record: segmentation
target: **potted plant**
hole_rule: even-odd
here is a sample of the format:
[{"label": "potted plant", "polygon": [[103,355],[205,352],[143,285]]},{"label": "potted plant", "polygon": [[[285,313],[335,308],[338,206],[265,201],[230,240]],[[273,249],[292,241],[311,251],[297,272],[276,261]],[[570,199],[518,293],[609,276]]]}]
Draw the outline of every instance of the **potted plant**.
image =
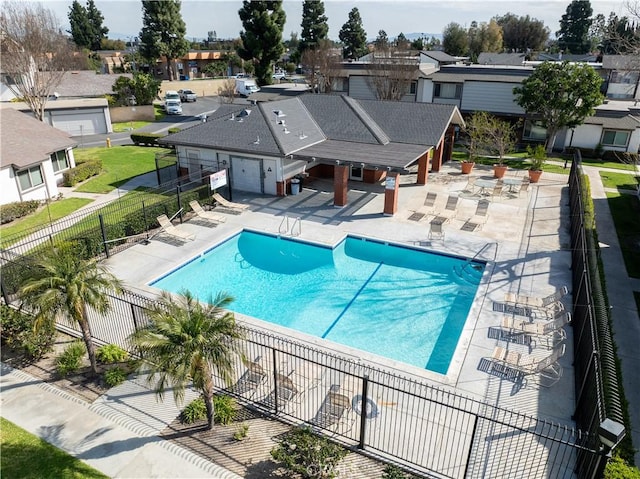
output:
[{"label": "potted plant", "polygon": [[461,170],[462,174],[470,174],[472,171],[475,164],[475,162],[471,159],[466,159],[461,162]]},{"label": "potted plant", "polygon": [[529,178],[531,183],[537,183],[542,175],[543,166],[547,158],[545,148],[541,145],[537,145],[535,148],[527,147],[527,153],[529,157],[530,164],[529,171]]}]

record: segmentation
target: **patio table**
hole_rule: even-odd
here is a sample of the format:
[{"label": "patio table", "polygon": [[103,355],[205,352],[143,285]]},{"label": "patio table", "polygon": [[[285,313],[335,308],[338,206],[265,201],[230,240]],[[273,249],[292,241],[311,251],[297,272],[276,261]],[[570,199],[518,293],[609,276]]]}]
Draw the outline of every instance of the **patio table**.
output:
[{"label": "patio table", "polygon": [[479,179],[475,181],[474,186],[480,188],[478,193],[480,196],[487,195],[491,194],[491,190],[497,185],[497,180],[483,179]]},{"label": "patio table", "polygon": [[513,192],[515,191],[515,187],[521,185],[522,183],[522,179],[520,178],[504,178],[503,183],[507,186],[509,187],[509,192]]}]

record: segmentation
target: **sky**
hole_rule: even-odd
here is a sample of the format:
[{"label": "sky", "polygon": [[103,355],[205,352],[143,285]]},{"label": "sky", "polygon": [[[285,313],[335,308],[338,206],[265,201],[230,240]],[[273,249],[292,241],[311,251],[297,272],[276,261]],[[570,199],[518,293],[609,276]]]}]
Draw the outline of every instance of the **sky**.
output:
[{"label": "sky", "polygon": [[[571,0],[543,0],[539,1],[505,0],[472,1],[462,0],[373,0],[361,1],[325,0],[325,14],[328,18],[330,39],[337,40],[339,31],[348,18],[349,11],[354,7],[358,7],[368,39],[374,39],[382,29],[392,38],[401,32],[406,35],[412,33],[441,34],[445,26],[452,21],[467,27],[473,21],[488,22],[492,17],[510,12],[520,16],[528,15],[542,21],[552,31],[552,38],[559,27],[559,21]],[[187,28],[187,38],[206,38],[209,31],[215,31],[218,38],[237,38],[242,28],[238,15],[242,0],[182,0],[182,15]],[[128,39],[139,35],[142,25],[142,8],[140,0],[95,0],[95,4],[104,16],[104,25],[109,28],[109,38]],[[284,0],[284,8],[287,18],[283,33],[284,40],[290,38],[292,32],[299,33],[302,14],[302,0]],[[40,0],[44,5],[55,13],[64,30],[69,30],[68,13],[73,0]],[[594,14],[603,13],[607,18],[610,12],[625,15],[624,0],[611,1],[607,0],[597,1],[591,0]],[[86,0],[78,0],[82,5],[86,5]]]}]

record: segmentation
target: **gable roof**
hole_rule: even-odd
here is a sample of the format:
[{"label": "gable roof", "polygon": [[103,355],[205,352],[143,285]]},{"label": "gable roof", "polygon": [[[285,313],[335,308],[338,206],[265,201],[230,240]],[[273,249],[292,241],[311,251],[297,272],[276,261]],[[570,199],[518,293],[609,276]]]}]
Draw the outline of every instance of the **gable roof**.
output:
[{"label": "gable roof", "polygon": [[38,120],[28,113],[24,113],[12,109],[2,108],[0,112],[0,156],[2,160],[2,168],[9,166],[14,166],[18,168],[22,168],[43,162],[49,158],[51,154],[78,145],[67,134]]},{"label": "gable roof", "polygon": [[65,72],[61,82],[55,89],[61,98],[66,98],[97,97],[113,93],[112,87],[116,80],[121,76],[131,78],[132,74],[98,74],[94,71],[84,71],[71,71]]},{"label": "gable roof", "polygon": [[[163,144],[198,147],[283,157],[295,153],[295,157],[309,159],[315,157],[324,161],[351,160],[379,166],[405,167],[440,142],[450,123],[463,124],[462,116],[455,105],[367,100],[358,100],[340,95],[305,94],[297,97],[259,104],[240,122],[237,115],[243,110],[241,105],[223,105],[207,119],[206,123],[197,125],[158,140]],[[280,124],[279,119],[283,119],[285,124]]]},{"label": "gable roof", "polygon": [[448,54],[443,51],[435,50],[428,50],[426,51],[421,51],[420,53],[433,59],[441,63],[454,63],[458,61],[458,59]]}]

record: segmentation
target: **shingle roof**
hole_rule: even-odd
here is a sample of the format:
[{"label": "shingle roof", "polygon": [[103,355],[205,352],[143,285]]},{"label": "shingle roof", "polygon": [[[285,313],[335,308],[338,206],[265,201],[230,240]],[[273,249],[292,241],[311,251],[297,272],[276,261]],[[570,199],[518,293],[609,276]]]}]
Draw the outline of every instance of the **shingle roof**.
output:
[{"label": "shingle roof", "polygon": [[520,83],[533,73],[533,67],[507,67],[509,66],[498,67],[489,65],[485,66],[476,65],[471,67],[463,66],[447,66],[441,67],[438,71],[426,76],[434,81],[447,82],[481,81],[514,83]]},{"label": "shingle roof", "polygon": [[[297,97],[259,104],[240,123],[239,118],[242,108],[237,105],[223,105],[203,123],[158,140],[160,143],[227,150],[276,156],[283,156],[293,153],[297,156],[327,160],[349,160],[379,166],[405,167],[440,141],[450,122],[462,124],[462,117],[454,105],[366,100],[359,100],[337,95],[305,94]],[[285,120],[285,126],[278,122],[278,118]],[[281,116],[275,115],[274,110],[279,112]],[[288,134],[284,132],[285,127],[289,130]],[[259,136],[260,142],[255,141]]]},{"label": "shingle roof", "polygon": [[71,71],[65,73],[61,82],[55,89],[61,98],[68,97],[68,98],[81,97],[97,97],[113,93],[112,86],[119,77],[123,76],[131,78],[132,74],[98,74],[94,71]]},{"label": "shingle roof", "polygon": [[432,58],[437,61],[442,62],[456,62],[457,60],[456,58],[442,51],[434,50],[430,50],[428,51],[421,51],[421,53]]},{"label": "shingle roof", "polygon": [[640,60],[637,56],[629,55],[604,55],[602,61],[602,66],[604,69],[621,70],[629,69],[630,70],[638,69],[640,66]]},{"label": "shingle roof", "polygon": [[48,159],[51,153],[78,145],[67,134],[36,119],[29,113],[24,113],[12,109],[2,108],[0,112],[0,156],[2,160],[2,168],[12,165],[16,167],[21,168],[40,163]]},{"label": "shingle roof", "polygon": [[479,55],[477,63],[483,65],[522,65],[525,59],[525,53],[501,53],[483,52]]},{"label": "shingle roof", "polygon": [[596,113],[592,116],[586,118],[584,122],[586,124],[601,125],[605,128],[608,128],[624,130],[633,130],[640,127],[640,119],[628,114],[620,115],[613,115],[603,114],[596,110]]}]

